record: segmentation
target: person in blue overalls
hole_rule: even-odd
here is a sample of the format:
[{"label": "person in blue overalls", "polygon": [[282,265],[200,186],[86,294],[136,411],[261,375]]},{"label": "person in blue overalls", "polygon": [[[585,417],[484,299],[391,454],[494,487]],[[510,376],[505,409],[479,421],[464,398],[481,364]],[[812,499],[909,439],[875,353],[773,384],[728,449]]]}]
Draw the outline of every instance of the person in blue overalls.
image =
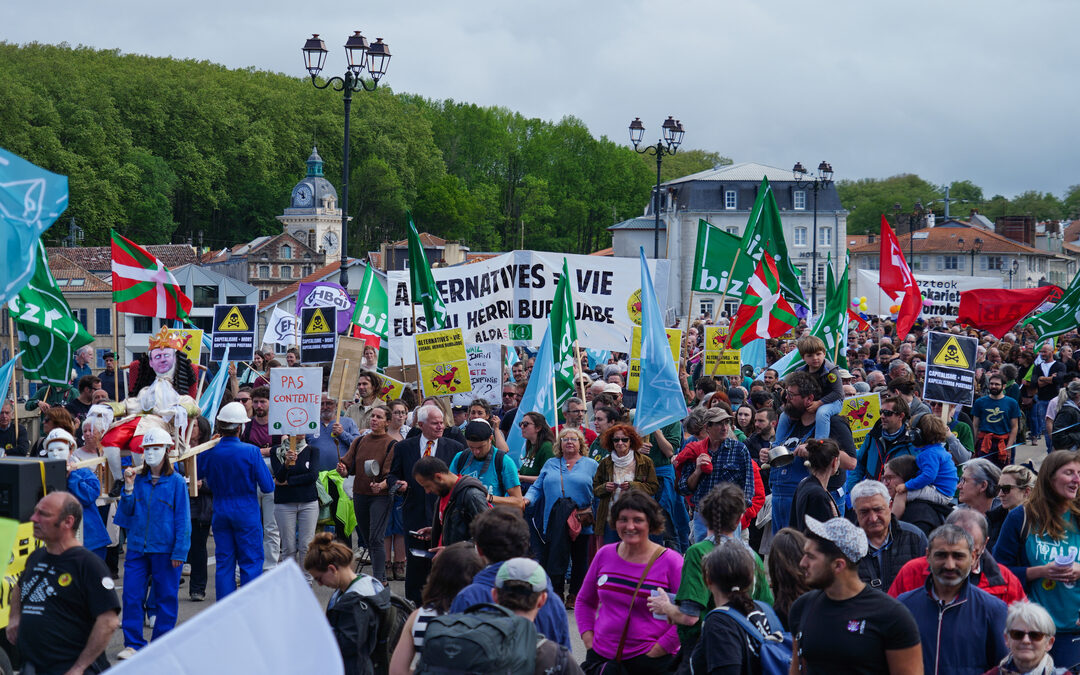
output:
[{"label": "person in blue overalls", "polygon": [[236,590],[235,569],[239,563],[241,584],[248,584],[262,572],[264,559],[262,520],[258,490],[268,493],[275,491],[273,478],[257,447],[238,440],[242,425],[249,421],[243,403],[234,401],[223,406],[217,415],[218,429],[221,438],[217,446],[200,455],[199,474],[214,494],[214,511],[211,525],[215,543],[216,573],[216,597],[219,601]]},{"label": "person in blue overalls", "polygon": [[125,561],[122,624],[125,647],[117,656],[122,659],[130,658],[145,645],[143,603],[147,596],[147,587],[151,585],[156,613],[152,639],[156,640],[175,626],[178,612],[178,594],[182,568],[190,546],[190,510],[187,486],[184,477],[175,472],[165,453],[173,443],[169,432],[154,427],[144,434],[142,443],[144,459],[143,468],[127,468],[124,473],[124,486],[115,521],[127,530],[127,552]]},{"label": "person in blue overalls", "polygon": [[110,543],[106,528],[96,503],[101,494],[101,485],[99,480],[90,468],[72,468],[72,464],[76,459],[73,454],[76,447],[76,440],[68,431],[55,427],[46,437],[44,443],[46,454],[50,459],[60,459],[66,462],[68,474],[67,479],[67,491],[74,495],[83,507],[83,546],[105,560],[106,550]]}]

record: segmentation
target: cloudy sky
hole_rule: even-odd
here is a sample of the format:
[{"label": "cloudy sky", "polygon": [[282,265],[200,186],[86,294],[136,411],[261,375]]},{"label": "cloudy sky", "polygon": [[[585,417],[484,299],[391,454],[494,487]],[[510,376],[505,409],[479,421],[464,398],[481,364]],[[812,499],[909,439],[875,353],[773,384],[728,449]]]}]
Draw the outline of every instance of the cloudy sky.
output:
[{"label": "cloudy sky", "polygon": [[884,177],[911,171],[934,183],[971,179],[989,196],[1033,189],[1058,194],[1080,181],[1080,157],[1075,144],[1080,95],[1075,73],[1074,32],[1080,18],[1080,4],[1071,0],[943,0],[788,2],[596,0],[565,1],[417,0],[377,3],[258,0],[182,0],[178,2],[115,0],[4,1],[0,5],[0,41],[81,44],[136,53],[206,60],[303,76],[300,48],[310,33],[320,32],[331,50],[327,66],[333,72],[344,71],[343,40],[357,28],[370,38],[383,37],[394,53],[386,83],[398,91],[504,107],[553,121],[570,114],[583,120],[593,133],[626,142],[628,121],[640,115],[654,141],[667,114],[681,119],[687,131],[684,147],[717,151],[738,161],[755,161],[786,168],[798,160],[810,167],[828,159],[840,178]]}]

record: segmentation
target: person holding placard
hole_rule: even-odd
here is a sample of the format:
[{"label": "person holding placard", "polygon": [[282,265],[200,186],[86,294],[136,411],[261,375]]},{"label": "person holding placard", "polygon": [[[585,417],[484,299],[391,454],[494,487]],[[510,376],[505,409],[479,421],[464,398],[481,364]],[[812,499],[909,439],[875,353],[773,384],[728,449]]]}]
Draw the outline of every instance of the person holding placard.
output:
[{"label": "person holding placard", "polygon": [[294,443],[291,437],[284,437],[280,446],[274,449],[270,456],[272,473],[274,477],[274,513],[280,535],[281,551],[279,563],[292,559],[302,565],[308,550],[308,544],[314,536],[319,514],[319,505],[316,484],[319,462],[319,450],[301,439]]},{"label": "person holding placard", "polygon": [[387,433],[389,410],[385,405],[378,404],[368,411],[370,432],[354,440],[348,451],[335,468],[342,477],[355,476],[353,484],[353,500],[358,530],[370,553],[372,564],[372,575],[382,583],[387,583],[386,566],[386,550],[383,543],[391,509],[393,488],[398,487],[387,480],[393,457],[396,440]]}]

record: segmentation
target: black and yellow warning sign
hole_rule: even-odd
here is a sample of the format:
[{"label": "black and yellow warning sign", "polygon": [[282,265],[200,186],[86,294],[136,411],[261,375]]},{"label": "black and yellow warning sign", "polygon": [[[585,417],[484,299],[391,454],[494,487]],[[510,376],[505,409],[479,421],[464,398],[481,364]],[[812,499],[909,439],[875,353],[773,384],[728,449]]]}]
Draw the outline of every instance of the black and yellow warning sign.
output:
[{"label": "black and yellow warning sign", "polygon": [[257,308],[255,304],[236,305],[232,304],[215,305],[214,312],[211,358],[218,363],[226,359],[226,347],[228,347],[228,361],[245,361],[250,362],[253,358],[256,341],[257,322],[256,317]]},{"label": "black and yellow warning sign", "polygon": [[928,334],[927,365],[923,391],[923,399],[971,406],[974,394],[976,353],[978,342],[976,338],[935,331]]},{"label": "black and yellow warning sign", "polygon": [[301,309],[301,359],[305,365],[334,361],[337,341],[336,321],[337,315],[335,309],[326,307],[309,307]]}]

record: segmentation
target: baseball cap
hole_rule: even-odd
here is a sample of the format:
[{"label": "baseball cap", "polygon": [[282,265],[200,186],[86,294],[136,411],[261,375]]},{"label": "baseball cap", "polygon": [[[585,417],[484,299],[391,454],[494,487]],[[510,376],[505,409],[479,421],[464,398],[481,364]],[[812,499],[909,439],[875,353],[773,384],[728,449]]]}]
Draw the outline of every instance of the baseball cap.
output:
[{"label": "baseball cap", "polygon": [[496,588],[502,588],[506,581],[516,581],[528,583],[534,592],[539,592],[547,589],[547,577],[542,567],[534,560],[527,558],[520,557],[507,560],[500,567],[496,575],[495,584]]},{"label": "baseball cap", "polygon": [[466,440],[476,442],[490,439],[493,435],[493,431],[490,425],[485,420],[477,419],[471,421],[465,426],[464,433]]},{"label": "baseball cap", "polygon": [[717,407],[709,409],[705,414],[704,419],[705,424],[718,422],[730,419],[733,417],[725,410]]},{"label": "baseball cap", "polygon": [[868,549],[868,541],[864,531],[847,519],[840,517],[832,518],[824,522],[819,521],[811,516],[805,516],[806,527],[814,534],[835,544],[851,563],[859,562],[867,553]]},{"label": "baseball cap", "polygon": [[615,393],[617,394],[622,393],[622,387],[615,383],[609,383],[604,386],[603,393]]}]

